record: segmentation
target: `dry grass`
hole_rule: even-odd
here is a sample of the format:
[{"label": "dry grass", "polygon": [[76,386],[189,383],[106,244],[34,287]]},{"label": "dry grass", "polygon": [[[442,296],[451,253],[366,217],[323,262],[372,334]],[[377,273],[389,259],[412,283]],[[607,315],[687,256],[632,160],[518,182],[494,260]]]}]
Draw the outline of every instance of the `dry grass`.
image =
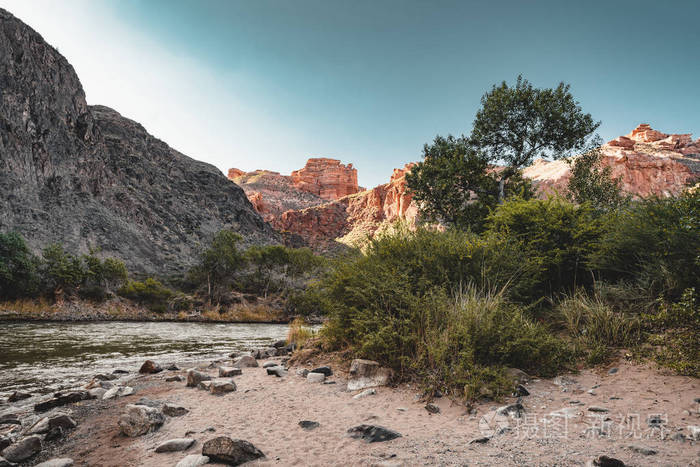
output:
[{"label": "dry grass", "polygon": [[0,310],[7,312],[15,313],[19,315],[38,315],[45,312],[58,311],[56,305],[50,303],[45,298],[41,298],[37,299],[21,299],[6,301],[0,303]]},{"label": "dry grass", "polygon": [[289,330],[287,336],[287,344],[296,344],[296,347],[300,349],[304,347],[309,340],[315,337],[315,332],[310,328],[305,325],[305,321],[301,318],[298,317],[291,322],[289,326]]},{"label": "dry grass", "polygon": [[276,310],[265,304],[249,304],[245,303],[234,305],[228,308],[223,308],[219,305],[213,305],[202,312],[202,318],[208,321],[239,322],[280,322],[285,320],[280,311]]}]

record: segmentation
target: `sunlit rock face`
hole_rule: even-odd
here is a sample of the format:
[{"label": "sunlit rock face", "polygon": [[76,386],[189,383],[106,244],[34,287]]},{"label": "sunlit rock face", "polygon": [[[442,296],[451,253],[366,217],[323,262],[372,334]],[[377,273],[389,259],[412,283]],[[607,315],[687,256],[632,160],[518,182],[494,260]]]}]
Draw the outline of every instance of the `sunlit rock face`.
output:
[{"label": "sunlit rock face", "polygon": [[352,164],[344,165],[338,160],[326,158],[311,158],[307,162],[304,168],[292,172],[291,175],[292,182],[296,188],[316,195],[326,200],[334,200],[358,192],[357,170],[353,168]]}]

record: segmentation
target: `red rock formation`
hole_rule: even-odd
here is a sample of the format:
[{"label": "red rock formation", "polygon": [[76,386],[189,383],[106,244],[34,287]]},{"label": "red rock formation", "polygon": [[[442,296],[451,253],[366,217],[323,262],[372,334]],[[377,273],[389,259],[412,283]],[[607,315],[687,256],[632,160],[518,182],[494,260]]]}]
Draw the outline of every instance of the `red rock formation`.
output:
[{"label": "red rock formation", "polygon": [[246,174],[246,172],[236,168],[229,168],[227,176],[230,180],[234,180],[234,179]]},{"label": "red rock formation", "polygon": [[358,192],[357,170],[353,168],[352,164],[344,165],[338,160],[326,158],[311,158],[307,162],[304,168],[291,172],[291,178],[294,186],[301,190],[315,194],[326,200],[334,200]]}]

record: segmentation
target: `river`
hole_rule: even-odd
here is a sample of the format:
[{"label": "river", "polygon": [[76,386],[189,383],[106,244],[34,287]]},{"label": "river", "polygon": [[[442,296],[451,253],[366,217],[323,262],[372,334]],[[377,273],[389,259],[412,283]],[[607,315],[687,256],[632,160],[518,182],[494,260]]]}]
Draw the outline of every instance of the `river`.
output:
[{"label": "river", "polygon": [[152,359],[162,364],[176,362],[181,365],[224,356],[233,351],[266,346],[286,336],[288,326],[281,324],[237,324],[154,322],[104,322],[82,323],[38,322],[0,322],[0,397],[4,397],[16,390],[34,393],[45,393],[73,387],[88,380],[96,373],[109,373],[118,368],[135,372],[144,360]]}]

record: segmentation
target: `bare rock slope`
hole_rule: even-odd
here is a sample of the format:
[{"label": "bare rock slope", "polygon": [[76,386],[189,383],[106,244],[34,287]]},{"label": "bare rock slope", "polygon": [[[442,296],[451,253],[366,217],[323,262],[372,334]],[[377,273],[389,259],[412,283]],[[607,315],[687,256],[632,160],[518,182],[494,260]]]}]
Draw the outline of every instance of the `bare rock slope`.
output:
[{"label": "bare rock slope", "polygon": [[231,182],[214,166],[187,157],[150,135],[141,125],[104,106],[88,106],[81,84],[72,66],[36,32],[6,11],[0,8],[0,207],[0,231],[19,231],[36,250],[52,242],[62,242],[69,250],[83,252],[101,247],[103,254],[121,257],[132,271],[150,274],[180,274],[194,261],[200,249],[218,230],[229,228],[240,232],[249,244],[278,242],[278,236],[254,209],[241,188]]}]

